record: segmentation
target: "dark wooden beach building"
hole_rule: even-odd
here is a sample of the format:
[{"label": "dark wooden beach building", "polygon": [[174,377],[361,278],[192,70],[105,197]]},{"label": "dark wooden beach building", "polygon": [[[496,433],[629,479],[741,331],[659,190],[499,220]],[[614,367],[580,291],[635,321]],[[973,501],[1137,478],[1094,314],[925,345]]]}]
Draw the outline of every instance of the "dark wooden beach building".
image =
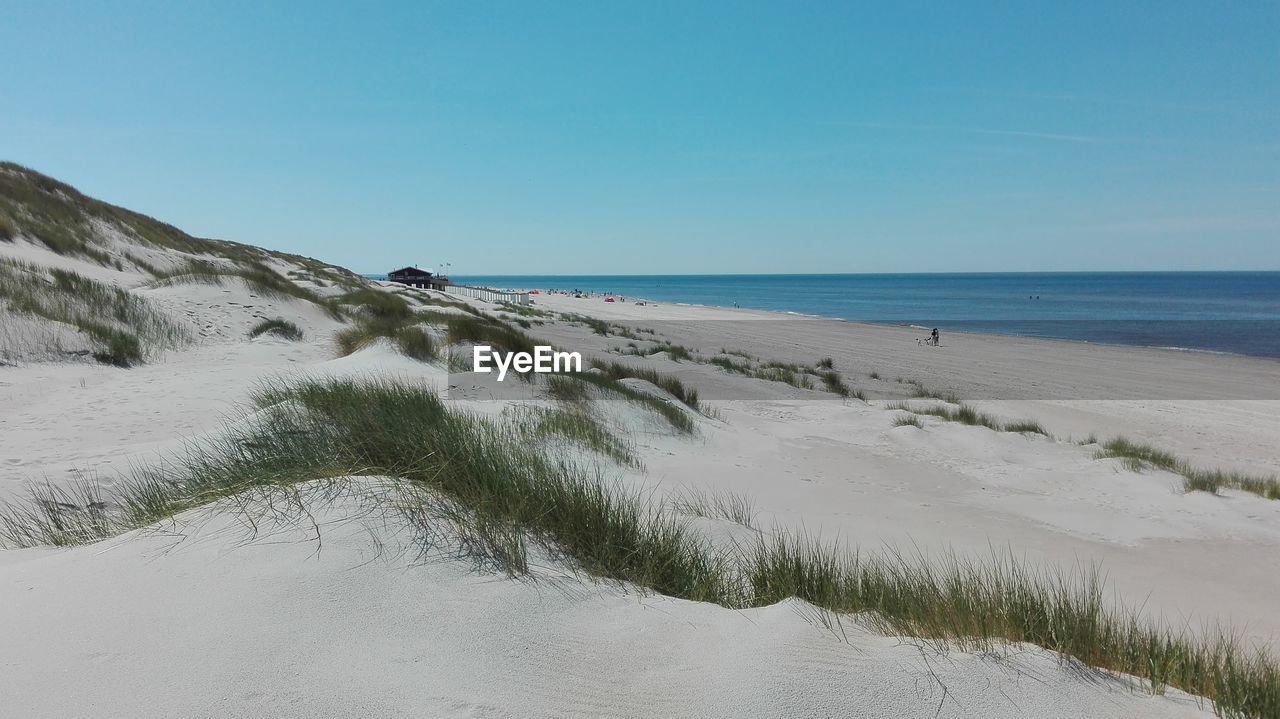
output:
[{"label": "dark wooden beach building", "polygon": [[449,282],[446,277],[434,275],[430,272],[414,267],[405,267],[388,273],[388,281],[408,285],[414,287],[429,289],[440,289]]}]

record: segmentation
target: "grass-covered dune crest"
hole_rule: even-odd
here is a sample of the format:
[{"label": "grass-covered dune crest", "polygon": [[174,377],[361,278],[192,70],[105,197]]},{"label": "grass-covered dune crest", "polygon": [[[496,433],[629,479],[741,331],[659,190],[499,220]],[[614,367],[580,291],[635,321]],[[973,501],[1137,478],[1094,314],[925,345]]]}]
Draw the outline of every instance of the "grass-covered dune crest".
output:
[{"label": "grass-covered dune crest", "polygon": [[83,258],[106,267],[138,269],[157,277],[172,273],[170,269],[153,266],[141,254],[131,255],[113,246],[112,238],[101,231],[103,226],[114,228],[137,247],[170,251],[195,259],[206,258],[226,259],[249,266],[277,261],[301,266],[301,272],[324,282],[353,287],[365,286],[368,282],[348,270],[305,257],[222,240],[197,238],[165,222],[85,195],[71,185],[14,162],[0,162],[0,241],[11,242],[21,237],[43,245],[56,254]]},{"label": "grass-covered dune crest", "polygon": [[[565,460],[527,429],[553,433],[566,422],[502,422],[473,416],[451,407],[425,388],[392,381],[323,380],[266,385],[255,394],[256,415],[226,436],[193,444],[170,462],[135,471],[110,493],[81,496],[50,490],[0,512],[0,538],[17,546],[85,543],[171,518],[188,510],[224,501],[230,507],[251,493],[293,488],[319,479],[364,476],[399,478],[401,520],[417,525],[427,538],[446,520],[472,557],[513,576],[528,572],[530,551],[546,552],[582,574],[680,598],[735,608],[767,606],[796,596],[837,618],[855,616],[888,634],[913,637],[942,646],[996,649],[1009,642],[1035,644],[1087,665],[1144,678],[1154,692],[1172,686],[1212,700],[1223,715],[1280,717],[1280,667],[1270,655],[1239,644],[1228,631],[1206,639],[1144,618],[1110,601],[1097,572],[1059,573],[1029,569],[1007,555],[980,561],[958,558],[930,559],[866,552],[780,531],[749,544],[719,545],[695,530],[679,511],[612,480],[598,465]],[[604,447],[578,429],[569,430],[588,446]]]},{"label": "grass-covered dune crest", "polygon": [[[278,306],[295,299],[311,304],[333,321],[342,322],[344,306],[329,300],[334,293],[349,294],[370,287],[369,281],[343,268],[306,257],[227,241],[196,238],[167,223],[87,196],[70,185],[14,163],[0,162],[0,358],[7,362],[40,362],[91,358],[103,363],[127,368],[156,359],[166,350],[183,349],[212,335],[242,334],[241,330],[226,332],[243,318],[227,318],[218,308],[239,305],[243,314],[250,317],[254,297]],[[194,284],[227,286],[229,293],[243,292],[245,297],[222,304],[209,292],[187,291]]]}]

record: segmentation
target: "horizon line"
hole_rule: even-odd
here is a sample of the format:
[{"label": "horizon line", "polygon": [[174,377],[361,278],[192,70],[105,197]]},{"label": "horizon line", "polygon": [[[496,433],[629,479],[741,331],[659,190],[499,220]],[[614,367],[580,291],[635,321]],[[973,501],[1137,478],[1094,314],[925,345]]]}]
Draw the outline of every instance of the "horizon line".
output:
[{"label": "horizon line", "polygon": [[[871,276],[905,275],[909,276],[930,275],[1010,275],[1025,274],[1048,275],[1097,274],[1269,274],[1280,273],[1280,269],[1253,269],[1157,270],[1145,269],[1141,270],[984,270],[962,271],[924,271],[908,272],[894,271],[872,272],[757,272],[711,273],[564,273],[557,274],[545,273],[454,273],[458,277],[516,277],[525,278],[548,277],[762,277]],[[357,272],[362,275],[386,275],[388,272]]]}]

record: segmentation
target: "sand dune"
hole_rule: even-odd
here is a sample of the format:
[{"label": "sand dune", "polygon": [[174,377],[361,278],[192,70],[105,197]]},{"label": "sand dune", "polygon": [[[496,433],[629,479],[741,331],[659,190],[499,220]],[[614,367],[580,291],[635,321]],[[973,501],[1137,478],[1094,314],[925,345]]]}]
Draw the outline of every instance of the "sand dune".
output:
[{"label": "sand dune", "polygon": [[[165,525],[81,548],[0,550],[0,693],[19,716],[756,716],[1208,716],[1211,708],[1173,690],[1155,698],[1128,681],[1075,666],[1034,647],[1009,647],[991,654],[933,650],[914,640],[882,636],[850,617],[833,633],[799,600],[742,612],[592,582],[547,557],[527,580],[504,579],[453,558],[420,561],[404,531],[363,511],[359,494],[316,508],[316,524],[262,528],[250,542],[237,515],[198,510]],[[949,335],[938,350],[916,347],[913,331],[672,304],[644,307],[545,296],[537,306],[654,328],[666,339],[710,355],[724,348],[807,364],[827,355],[869,402],[726,373],[713,365],[611,354],[627,342],[567,321],[548,322],[529,331],[561,346],[675,372],[697,387],[718,411],[687,438],[616,405],[613,422],[632,439],[645,468],[609,468],[608,474],[661,499],[691,490],[740,492],[754,502],[756,530],[696,517],[696,525],[719,539],[799,529],[866,548],[983,557],[996,548],[1048,569],[1100,563],[1123,600],[1180,626],[1227,620],[1250,640],[1277,647],[1276,596],[1280,596],[1280,503],[1237,491],[1183,493],[1178,476],[1158,471],[1135,472],[1072,440],[1121,433],[1157,443],[1203,465],[1275,472],[1277,363],[1240,358],[1006,338]],[[148,299],[192,330],[192,343],[125,371],[79,359],[0,367],[0,500],[22,496],[32,484],[93,481],[109,489],[122,471],[181,450],[185,440],[220,433],[259,382],[279,377],[392,376],[438,389],[468,411],[495,417],[526,400],[499,399],[491,377],[449,373],[444,365],[409,360],[384,341],[338,359],[331,337],[342,325],[311,302],[259,296],[241,282],[146,287],[144,274],[109,271],[100,277]],[[887,404],[912,393],[897,377],[960,393],[1005,419],[1039,419],[1052,437],[1004,432],[923,418],[923,428],[896,425]],[[301,343],[246,335],[256,321],[287,318],[305,331]],[[65,261],[21,240],[0,248],[27,261]]]},{"label": "sand dune", "polygon": [[183,517],[175,529],[132,536],[70,551],[28,550],[0,553],[0,603],[9,621],[40,630],[7,632],[0,654],[6,710],[22,716],[203,717],[228,716],[661,717],[1208,717],[1212,713],[1178,691],[1154,698],[1120,680],[1064,663],[1036,648],[1014,648],[998,655],[942,653],[867,631],[851,621],[831,632],[812,623],[813,610],[795,600],[746,613],[582,582],[548,565],[523,582],[472,573],[466,563],[440,559],[417,562],[411,539],[390,531],[354,496],[328,506],[316,519],[323,539],[306,526],[260,526],[258,539],[244,544],[248,528],[229,515]]}]

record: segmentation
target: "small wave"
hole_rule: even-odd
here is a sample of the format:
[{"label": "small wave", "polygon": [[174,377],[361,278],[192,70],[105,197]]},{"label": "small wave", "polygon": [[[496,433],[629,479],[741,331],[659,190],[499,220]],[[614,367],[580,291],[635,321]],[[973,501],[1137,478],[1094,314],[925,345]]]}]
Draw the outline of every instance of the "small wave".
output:
[{"label": "small wave", "polygon": [[1195,348],[1176,346],[1159,346],[1156,348],[1167,350],[1183,352],[1200,353],[1218,355],[1234,355],[1238,353],[1200,348]]}]

